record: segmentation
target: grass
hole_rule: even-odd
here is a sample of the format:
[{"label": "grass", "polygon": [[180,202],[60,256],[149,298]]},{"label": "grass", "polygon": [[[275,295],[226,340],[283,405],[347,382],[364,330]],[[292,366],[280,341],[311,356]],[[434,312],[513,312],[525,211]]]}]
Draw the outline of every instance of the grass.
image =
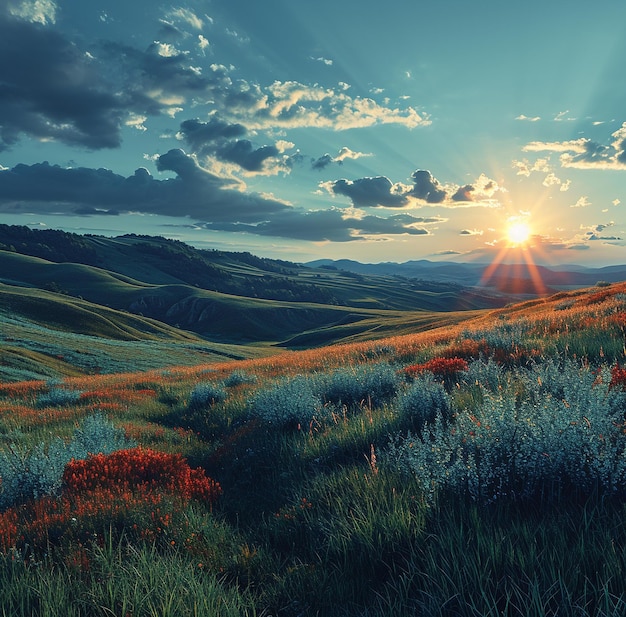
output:
[{"label": "grass", "polygon": [[[624,284],[579,291],[477,315],[460,325],[384,339],[243,360],[98,375],[0,383],[0,448],[30,452],[57,435],[67,441],[86,418],[99,412],[145,449],[185,457],[186,464],[219,483],[222,493],[214,503],[172,493],[171,484],[136,485],[114,508],[102,500],[98,480],[89,485],[94,496],[72,497],[68,483],[48,499],[61,501],[65,518],[49,522],[51,502],[17,503],[0,514],[0,615],[216,615],[354,617],[410,616],[617,616],[626,613],[626,485],[612,456],[625,454],[626,380],[624,376]],[[480,472],[505,483],[487,498],[449,480],[469,454],[492,466]],[[439,466],[426,476],[404,467],[392,456],[394,439],[411,448],[431,449]],[[281,393],[296,398],[303,383],[317,404],[307,422],[276,422],[276,413],[291,418],[292,406],[279,407]],[[588,476],[561,485],[549,476],[550,465],[564,451]],[[520,435],[543,448],[527,466],[511,467],[513,451],[498,444],[516,444]],[[538,490],[515,493],[524,479],[514,473],[537,473]],[[595,468],[622,479],[615,484],[589,481]],[[257,406],[273,391],[274,415],[259,414]],[[455,444],[448,460],[435,450],[448,444]],[[20,539],[28,512],[30,543]],[[568,412],[575,424],[559,425]],[[432,406],[425,414],[419,400]]]}]

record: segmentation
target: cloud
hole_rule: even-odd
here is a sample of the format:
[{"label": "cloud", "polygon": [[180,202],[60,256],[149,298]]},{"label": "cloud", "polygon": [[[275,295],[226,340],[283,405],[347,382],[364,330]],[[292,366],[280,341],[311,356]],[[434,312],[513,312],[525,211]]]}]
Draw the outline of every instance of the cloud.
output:
[{"label": "cloud", "polygon": [[118,147],[120,143],[120,129],[125,111],[123,102],[114,89],[104,82],[95,62],[92,58],[55,31],[39,24],[6,17],[0,15],[0,150],[15,144],[22,134],[42,140],[55,140],[71,145],[93,149]]},{"label": "cloud", "polygon": [[204,224],[205,228],[222,231],[243,232],[266,236],[274,236],[316,242],[342,242],[363,240],[369,237],[400,235],[424,236],[431,234],[424,226],[440,220],[430,220],[416,217],[406,214],[395,215],[387,218],[371,215],[362,215],[337,208],[309,211],[303,211],[294,208],[280,213],[268,220],[257,224]]},{"label": "cloud", "polygon": [[326,153],[317,159],[311,159],[311,165],[313,169],[321,170],[333,163],[342,164],[344,160],[349,159],[355,160],[359,158],[372,156],[371,153],[356,152],[347,147],[342,147],[336,156],[334,157],[327,153]]},{"label": "cloud", "polygon": [[167,15],[170,19],[184,22],[193,29],[200,30],[204,27],[204,23],[202,19],[197,16],[193,11],[185,8],[177,8],[169,11]]},{"label": "cloud", "polygon": [[21,164],[0,172],[0,212],[22,213],[27,212],[40,212],[72,214],[98,211],[115,212],[140,212],[176,216],[186,216],[209,222],[219,221],[258,222],[290,208],[285,203],[253,193],[246,193],[232,188],[232,183],[201,168],[193,158],[180,150],[171,150],[156,159],[157,170],[173,172],[177,177],[165,180],[157,180],[144,168],[137,169],[132,176],[124,177],[104,169],[76,168],[68,169],[46,163],[42,163],[29,166]]},{"label": "cloud", "polygon": [[193,152],[204,157],[215,157],[222,161],[233,163],[250,172],[258,172],[275,173],[280,167],[285,171],[289,166],[282,160],[277,160],[278,164],[270,168],[265,168],[265,163],[270,159],[278,159],[283,151],[289,146],[294,146],[289,142],[282,140],[275,145],[266,145],[256,148],[249,139],[233,139],[247,135],[246,127],[238,123],[230,123],[213,116],[208,123],[197,119],[187,120],[181,123],[179,132],[177,136],[182,139],[191,147]]},{"label": "cloud", "polygon": [[386,217],[371,215],[352,208],[331,208],[323,210],[309,211],[293,207],[273,198],[232,188],[232,183],[211,173],[199,166],[194,158],[178,148],[157,157],[155,163],[159,171],[173,173],[176,177],[164,180],[156,179],[143,167],[127,178],[105,169],[65,168],[47,163],[17,166],[0,170],[0,213],[39,213],[77,215],[112,215],[134,212],[189,218],[208,229],[314,241],[332,241],[343,242],[367,238],[400,235],[422,236],[431,234],[427,227],[446,221],[439,217],[416,217],[405,212]]},{"label": "cloud", "polygon": [[565,111],[560,112],[554,117],[554,121],[558,122],[565,121],[574,121],[577,119],[572,117],[568,116],[569,112],[569,110],[565,110]]},{"label": "cloud", "polygon": [[311,59],[315,61],[320,62],[328,66],[332,66],[333,64],[333,60],[322,57],[311,57]]},{"label": "cloud", "polygon": [[474,183],[462,186],[454,185],[444,186],[427,170],[416,170],[411,176],[414,185],[393,184],[389,178],[382,176],[348,180],[344,179],[319,183],[320,187],[335,195],[344,195],[350,198],[355,207],[404,207],[412,205],[438,205],[450,208],[475,206],[490,207],[499,207],[499,203],[495,198],[497,193],[504,190],[493,180],[482,173]]},{"label": "cloud", "polygon": [[[269,86],[256,91],[255,101],[257,105],[255,112],[247,122],[248,127],[257,129],[314,127],[341,130],[369,127],[380,124],[396,124],[411,128],[429,125],[431,121],[426,114],[420,113],[413,107],[399,108],[392,108],[380,104],[371,98],[355,97],[348,95],[341,84],[339,90],[313,85],[308,85],[293,81],[276,81]],[[238,109],[232,109],[235,115]]]},{"label": "cloud", "polygon": [[542,119],[539,116],[529,117],[523,114],[521,114],[514,119],[521,121],[536,122]]},{"label": "cloud", "polygon": [[471,236],[482,236],[484,232],[482,231],[484,230],[470,229],[466,229],[459,231],[460,235]]},{"label": "cloud", "polygon": [[56,22],[56,3],[52,0],[9,0],[6,5],[6,9],[11,16],[32,22],[39,23],[43,25]]},{"label": "cloud", "polygon": [[582,208],[590,206],[591,204],[587,196],[581,196],[576,202],[576,203],[569,206],[572,208]]},{"label": "cloud", "polygon": [[415,197],[428,203],[441,203],[447,198],[447,193],[429,171],[425,170],[416,170],[411,176],[414,182],[413,188],[410,192],[411,196]]},{"label": "cloud", "polygon": [[381,176],[376,177],[369,177],[358,179],[353,181],[344,179],[341,179],[324,186],[337,195],[344,195],[350,198],[354,206],[359,207],[374,207],[378,206],[393,207],[402,207],[407,205],[409,200],[406,195],[402,195],[397,192],[392,183],[387,177]]},{"label": "cloud", "polygon": [[551,151],[561,153],[560,160],[561,166],[567,168],[587,169],[626,170],[626,121],[621,127],[611,134],[612,139],[609,145],[604,145],[586,138],[562,142],[532,142],[524,147],[524,151]]}]

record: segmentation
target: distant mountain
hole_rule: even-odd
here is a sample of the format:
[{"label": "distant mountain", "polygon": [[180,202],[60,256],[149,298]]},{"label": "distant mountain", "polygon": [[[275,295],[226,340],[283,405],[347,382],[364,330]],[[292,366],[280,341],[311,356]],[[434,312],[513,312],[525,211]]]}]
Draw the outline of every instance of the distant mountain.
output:
[{"label": "distant mountain", "polygon": [[388,262],[371,264],[350,260],[339,260],[321,259],[305,263],[308,267],[325,269],[332,268],[367,275],[376,275],[397,276],[420,280],[431,280],[474,287],[493,289],[503,293],[535,295],[549,293],[567,288],[585,287],[593,285],[600,281],[617,282],[626,280],[626,265],[621,265],[593,268],[576,265],[564,265],[551,267],[525,264],[500,264],[496,265],[480,263],[434,262],[426,260],[416,260],[400,263]]}]

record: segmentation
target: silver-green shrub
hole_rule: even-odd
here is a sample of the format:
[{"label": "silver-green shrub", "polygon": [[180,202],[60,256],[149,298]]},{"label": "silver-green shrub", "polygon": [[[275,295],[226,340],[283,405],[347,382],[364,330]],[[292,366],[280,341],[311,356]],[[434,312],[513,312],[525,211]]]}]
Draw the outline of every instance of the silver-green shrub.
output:
[{"label": "silver-green shrub", "polygon": [[256,375],[247,372],[243,370],[235,370],[225,379],[224,384],[227,387],[234,387],[240,385],[249,384],[253,384],[257,382],[257,378]]},{"label": "silver-green shrub", "polygon": [[480,408],[457,412],[453,423],[447,425],[439,414],[419,435],[411,433],[393,438],[386,452],[378,460],[418,479],[426,493],[432,498],[441,491],[461,492],[478,501],[487,502],[505,498],[515,500],[534,498],[555,500],[568,494],[583,496],[598,492],[608,495],[626,495],[626,436],[624,432],[625,393],[608,387],[608,380],[588,367],[578,367],[573,361],[560,364],[552,363],[513,374],[510,384],[499,392],[484,388]]},{"label": "silver-green shrub", "polygon": [[419,434],[425,425],[434,423],[438,417],[445,423],[449,420],[451,412],[451,404],[450,397],[441,383],[435,381],[431,374],[424,374],[414,381],[404,393],[398,397],[397,406],[398,412],[404,423],[414,427]]},{"label": "silver-green shrub", "polygon": [[40,394],[37,398],[36,405],[38,408],[53,407],[57,407],[74,404],[80,399],[81,393],[80,391],[66,389],[59,387],[52,387],[45,393]]},{"label": "silver-green shrub", "polygon": [[401,380],[397,372],[387,363],[376,363],[372,364],[361,364],[356,366],[343,368],[327,373],[318,374],[312,377],[314,389],[325,403],[329,403],[351,407],[361,405],[378,406],[392,399],[397,393]]},{"label": "silver-green shrub", "polygon": [[210,382],[203,382],[196,385],[191,392],[189,400],[188,407],[193,410],[197,410],[210,407],[225,400],[227,395],[225,388],[221,385]]},{"label": "silver-green shrub", "polygon": [[311,380],[303,376],[298,376],[293,378],[286,378],[281,380],[272,387],[258,391],[250,402],[251,413],[265,422],[281,427],[294,427],[298,425],[305,426],[316,418],[321,419],[326,413],[319,395],[315,392]]},{"label": "silver-green shrub", "polygon": [[124,430],[116,428],[103,414],[96,414],[85,419],[80,427],[76,429],[71,440],[67,442],[57,437],[48,444],[40,444],[28,452],[15,445],[10,446],[0,453],[0,511],[22,501],[60,492],[64,468],[71,459],[85,459],[89,454],[108,453],[121,449],[136,446],[135,442],[126,438]]}]

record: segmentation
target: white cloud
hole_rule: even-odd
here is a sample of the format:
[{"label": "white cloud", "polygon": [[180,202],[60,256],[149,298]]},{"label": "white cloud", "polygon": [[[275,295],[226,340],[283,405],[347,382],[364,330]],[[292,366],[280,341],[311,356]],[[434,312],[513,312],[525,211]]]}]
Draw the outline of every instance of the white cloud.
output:
[{"label": "white cloud", "polygon": [[140,131],[146,131],[147,129],[144,124],[148,116],[131,113],[125,122],[125,125],[136,129]]},{"label": "white cloud", "polygon": [[203,20],[190,10],[185,8],[177,8],[172,10],[167,13],[168,17],[173,18],[186,23],[191,27],[197,30],[201,30],[204,25]]},{"label": "white cloud", "polygon": [[585,138],[578,138],[580,139],[561,142],[544,142],[534,141],[529,143],[521,149],[524,151],[530,151],[537,152],[541,151],[564,152],[571,152],[584,153],[586,144],[590,141]]},{"label": "white cloud", "polygon": [[200,49],[204,52],[210,45],[209,40],[201,34],[199,35],[198,36],[198,45]]},{"label": "white cloud", "polygon": [[333,60],[322,57],[311,57],[312,60],[322,63],[328,66],[332,66],[333,64]]},{"label": "white cloud", "polygon": [[591,205],[591,203],[588,199],[587,196],[583,196],[578,199],[576,203],[570,206],[572,208],[582,208],[587,207]]},{"label": "white cloud", "polygon": [[9,2],[9,13],[14,16],[22,19],[43,24],[55,23],[56,19],[56,3],[52,0],[24,0],[21,2]]},{"label": "white cloud", "polygon": [[576,118],[570,117],[568,116],[569,112],[569,110],[565,110],[565,111],[560,112],[555,116],[554,121],[560,122],[561,121],[572,121],[576,120]]},{"label": "white cloud", "polygon": [[540,120],[541,119],[539,116],[529,117],[523,114],[521,114],[514,119],[521,121],[536,122]]}]

